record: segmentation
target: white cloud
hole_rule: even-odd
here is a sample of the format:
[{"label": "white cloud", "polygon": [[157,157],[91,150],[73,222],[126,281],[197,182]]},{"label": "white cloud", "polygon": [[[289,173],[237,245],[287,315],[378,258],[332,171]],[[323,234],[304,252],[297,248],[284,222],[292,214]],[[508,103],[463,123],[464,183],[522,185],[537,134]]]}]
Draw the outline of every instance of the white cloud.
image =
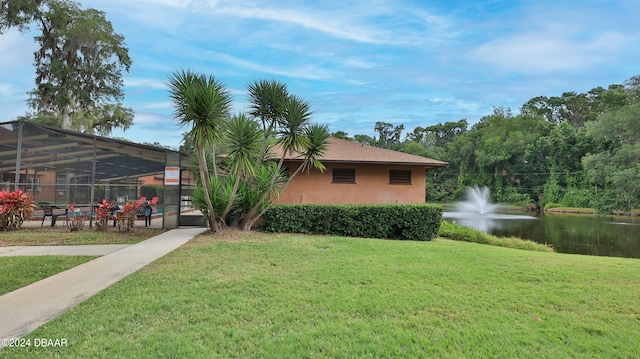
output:
[{"label": "white cloud", "polygon": [[361,69],[370,69],[374,68],[379,65],[375,62],[364,60],[356,57],[353,57],[342,60],[341,63],[346,66]]},{"label": "white cloud", "polygon": [[0,34],[0,52],[3,56],[0,56],[0,68],[4,69],[11,68],[32,68],[33,58],[33,53],[38,48],[33,38],[33,34],[23,34],[14,29],[11,29],[4,34]]},{"label": "white cloud", "polygon": [[213,13],[222,15],[288,23],[293,24],[339,38],[368,43],[384,43],[387,36],[364,24],[358,27],[353,18],[345,19],[344,15],[340,16],[331,16],[331,14],[316,8],[312,11],[308,10],[282,7],[258,6],[254,3],[253,4],[233,2],[212,1],[209,5]]},{"label": "white cloud", "polygon": [[446,108],[450,111],[469,112],[477,112],[486,106],[476,102],[466,101],[461,99],[451,98],[430,98],[426,100],[430,105],[435,106],[442,109]]},{"label": "white cloud", "polygon": [[478,34],[474,40],[468,58],[472,63],[493,65],[497,72],[516,74],[540,75],[549,73],[562,74],[592,73],[621,61],[630,54],[629,46],[639,41],[636,29],[636,20],[640,13],[640,6],[613,1],[588,1],[578,6],[568,1],[549,0],[528,3],[514,6],[507,14],[495,15],[483,21],[474,23],[470,29]]},{"label": "white cloud", "polygon": [[4,101],[8,101],[25,100],[28,96],[24,90],[10,83],[0,83],[0,97]]},{"label": "white cloud", "polygon": [[166,90],[168,86],[162,81],[157,79],[151,78],[137,78],[125,77],[124,82],[125,86],[136,87],[142,87],[155,89]]},{"label": "white cloud", "polygon": [[577,41],[576,37],[573,37],[558,31],[549,31],[545,32],[522,33],[491,41],[481,45],[471,52],[471,60],[492,64],[504,72],[514,71],[524,73],[563,71],[580,71],[606,62],[615,55],[621,45],[625,43],[625,35],[613,33],[601,33],[583,41]]},{"label": "white cloud", "polygon": [[0,114],[0,122],[9,121],[26,114],[28,110],[26,102],[29,97],[27,93],[34,88],[35,70],[33,66],[33,53],[36,48],[35,44],[32,40],[33,35],[26,34],[22,34],[15,30],[11,29],[0,36],[0,79],[0,108],[2,111]]},{"label": "white cloud", "polygon": [[139,105],[140,108],[149,109],[171,109],[173,108],[173,104],[169,101],[165,101],[163,102],[151,102],[143,103],[140,107]]},{"label": "white cloud", "polygon": [[124,138],[130,141],[141,143],[142,142],[152,143],[157,142],[163,145],[170,146],[177,149],[182,138],[182,133],[187,131],[179,127],[177,121],[167,115],[152,112],[140,111],[136,111],[133,125],[129,129],[125,131],[117,129],[112,132],[111,137]]},{"label": "white cloud", "polygon": [[228,54],[218,53],[212,51],[208,53],[211,55],[211,59],[222,61],[237,67],[250,70],[261,73],[265,73],[273,75],[277,75],[286,77],[306,79],[311,80],[326,80],[334,78],[339,75],[339,74],[334,71],[325,69],[321,67],[311,64],[307,64],[300,66],[284,68],[278,68],[271,66],[263,65],[263,64],[242,59]]},{"label": "white cloud", "polygon": [[[426,43],[437,43],[445,39],[450,23],[446,18],[435,15],[421,8],[414,7],[407,3],[400,3],[393,1],[343,2],[314,4],[307,6],[299,2],[262,2],[201,0],[195,8],[208,8],[212,15],[217,15],[290,24],[335,38],[376,45],[418,45]],[[430,31],[426,37],[425,30]]]}]

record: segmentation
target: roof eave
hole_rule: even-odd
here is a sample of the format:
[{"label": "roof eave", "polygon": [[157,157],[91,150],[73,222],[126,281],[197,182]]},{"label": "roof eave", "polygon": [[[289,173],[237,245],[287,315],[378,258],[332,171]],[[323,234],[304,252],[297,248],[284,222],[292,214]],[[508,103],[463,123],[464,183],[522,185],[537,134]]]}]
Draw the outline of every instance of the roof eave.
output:
[{"label": "roof eave", "polygon": [[[440,163],[426,163],[404,162],[376,161],[361,161],[339,160],[322,160],[321,158],[320,162],[325,163],[351,164],[362,164],[385,165],[413,166],[423,166],[427,169],[432,169],[442,167],[447,167],[449,164],[444,162]],[[303,159],[293,158],[285,158],[285,161],[296,162],[302,162]]]}]

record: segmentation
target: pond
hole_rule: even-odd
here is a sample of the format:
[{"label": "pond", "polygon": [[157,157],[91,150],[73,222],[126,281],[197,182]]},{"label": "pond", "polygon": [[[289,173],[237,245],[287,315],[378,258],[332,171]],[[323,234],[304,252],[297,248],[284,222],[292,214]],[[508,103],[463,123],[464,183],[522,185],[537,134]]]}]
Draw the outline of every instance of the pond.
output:
[{"label": "pond", "polygon": [[501,237],[512,236],[552,245],[556,252],[601,256],[640,258],[640,218],[636,217],[582,215],[540,213],[533,215],[494,214],[483,215],[452,212],[445,212],[444,217],[448,220]]}]

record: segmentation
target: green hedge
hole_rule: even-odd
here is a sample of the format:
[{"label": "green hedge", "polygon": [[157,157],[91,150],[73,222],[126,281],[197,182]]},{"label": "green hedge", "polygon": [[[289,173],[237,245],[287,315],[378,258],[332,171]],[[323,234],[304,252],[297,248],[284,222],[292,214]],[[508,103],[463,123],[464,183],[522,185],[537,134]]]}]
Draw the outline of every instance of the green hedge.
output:
[{"label": "green hedge", "polygon": [[359,237],[429,241],[437,236],[442,216],[442,208],[428,205],[399,205],[395,204],[383,205],[322,205],[306,204],[304,205],[274,205],[264,214],[261,229],[267,232],[280,232],[318,234]]}]

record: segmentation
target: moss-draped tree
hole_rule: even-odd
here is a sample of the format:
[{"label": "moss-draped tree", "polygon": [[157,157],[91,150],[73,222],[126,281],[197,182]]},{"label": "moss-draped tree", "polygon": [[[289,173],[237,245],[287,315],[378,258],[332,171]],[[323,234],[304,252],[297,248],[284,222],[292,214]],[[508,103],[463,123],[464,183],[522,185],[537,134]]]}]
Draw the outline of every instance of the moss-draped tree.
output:
[{"label": "moss-draped tree", "polygon": [[40,123],[53,124],[65,129],[72,129],[87,133],[96,133],[107,135],[115,128],[127,129],[133,123],[133,110],[120,104],[124,97],[122,71],[128,71],[132,63],[122,35],[115,32],[111,23],[107,20],[104,12],[94,9],[83,9],[79,3],[65,0],[1,0],[0,5],[0,34],[13,26],[24,32],[34,25],[40,32],[34,37],[40,48],[34,53],[35,77],[36,88],[30,92],[29,106],[35,111],[26,118]]}]

